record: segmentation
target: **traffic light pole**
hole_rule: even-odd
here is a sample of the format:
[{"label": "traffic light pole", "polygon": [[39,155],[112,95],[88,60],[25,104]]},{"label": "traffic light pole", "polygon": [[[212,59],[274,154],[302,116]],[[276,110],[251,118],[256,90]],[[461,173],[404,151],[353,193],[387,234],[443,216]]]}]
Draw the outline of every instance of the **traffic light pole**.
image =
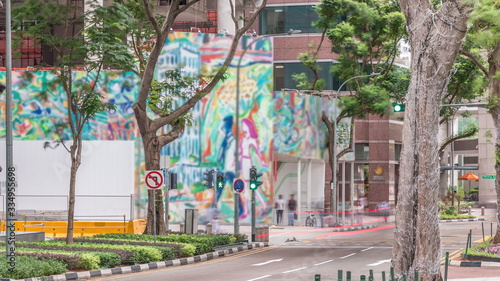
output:
[{"label": "traffic light pole", "polygon": [[255,227],[256,223],[255,208],[255,190],[252,190],[251,201],[251,242],[255,242],[256,241],[255,232],[256,234]]}]

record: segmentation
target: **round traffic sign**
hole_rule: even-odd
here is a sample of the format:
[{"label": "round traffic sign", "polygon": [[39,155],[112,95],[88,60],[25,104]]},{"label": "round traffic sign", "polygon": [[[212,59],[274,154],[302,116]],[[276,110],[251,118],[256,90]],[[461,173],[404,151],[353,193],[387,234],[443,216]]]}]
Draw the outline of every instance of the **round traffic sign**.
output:
[{"label": "round traffic sign", "polygon": [[238,193],[242,193],[244,189],[244,184],[243,180],[239,179],[235,180],[235,181],[233,185],[234,189],[234,191]]},{"label": "round traffic sign", "polygon": [[161,187],[164,181],[162,173],[159,171],[154,171],[156,170],[147,172],[145,180],[145,182],[149,189],[157,189]]}]

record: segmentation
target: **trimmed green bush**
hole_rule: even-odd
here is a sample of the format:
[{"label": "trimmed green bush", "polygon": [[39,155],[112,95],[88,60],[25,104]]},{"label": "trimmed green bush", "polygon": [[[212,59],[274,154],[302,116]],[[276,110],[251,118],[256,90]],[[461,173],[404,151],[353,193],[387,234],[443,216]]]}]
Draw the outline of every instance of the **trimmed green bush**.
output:
[{"label": "trimmed green bush", "polygon": [[50,241],[45,241],[29,243],[32,245],[39,245],[57,247],[82,248],[88,248],[89,253],[94,249],[111,249],[126,250],[134,252],[132,259],[132,263],[144,263],[160,261],[162,260],[162,254],[159,250],[154,247],[150,246],[141,246],[124,244],[120,245],[112,245],[96,243],[84,243],[72,244],[68,245],[63,241],[58,241],[54,240]]},{"label": "trimmed green bush", "polygon": [[[214,247],[232,244],[236,242],[237,238],[232,235],[223,234],[205,235],[198,235],[176,234],[169,234],[165,236],[156,236],[156,240],[160,242],[185,243],[194,245],[196,248],[195,255],[198,255],[214,251]],[[154,241],[155,237],[152,235],[138,235],[134,234],[112,233],[102,234],[93,237],[101,239],[103,238],[110,239],[122,239],[138,241]]]},{"label": "trimmed green bush", "polygon": [[467,254],[465,249],[462,253],[462,254],[466,254],[470,255],[479,256],[485,257],[500,258],[500,245],[496,244],[497,245],[491,245],[492,238],[490,238],[490,239],[477,245],[473,247],[468,249]]},{"label": "trimmed green bush", "polygon": [[21,279],[33,277],[40,277],[52,275],[65,273],[67,270],[66,265],[58,261],[51,259],[41,259],[33,257],[24,256],[16,255],[16,262],[15,269],[12,273],[8,270],[10,267],[6,261],[5,252],[0,258],[0,275],[2,278]]}]

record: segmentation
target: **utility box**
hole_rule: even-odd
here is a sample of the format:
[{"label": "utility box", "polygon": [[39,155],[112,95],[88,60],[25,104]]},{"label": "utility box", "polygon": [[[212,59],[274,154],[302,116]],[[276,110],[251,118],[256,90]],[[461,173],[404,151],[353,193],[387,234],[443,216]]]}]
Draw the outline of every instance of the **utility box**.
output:
[{"label": "utility box", "polygon": [[197,234],[198,230],[198,210],[196,209],[185,209],[185,233],[188,234]]}]

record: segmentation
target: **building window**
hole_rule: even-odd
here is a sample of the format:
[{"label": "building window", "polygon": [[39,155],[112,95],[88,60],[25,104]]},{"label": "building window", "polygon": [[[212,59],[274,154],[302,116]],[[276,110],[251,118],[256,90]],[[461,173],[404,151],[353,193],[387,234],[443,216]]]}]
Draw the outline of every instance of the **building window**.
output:
[{"label": "building window", "polygon": [[355,146],[355,160],[369,160],[369,144],[367,143],[356,143]]},{"label": "building window", "polygon": [[400,159],[401,152],[402,146],[401,144],[395,144],[394,147],[394,151],[395,149],[394,153],[395,159],[393,160],[399,161]]},{"label": "building window", "polygon": [[[293,80],[292,75],[301,73],[305,73],[311,81],[313,77],[313,73],[301,63],[297,62],[298,63],[278,63],[274,64],[274,78],[275,90],[279,91],[284,88],[297,89],[297,82]],[[321,78],[325,80],[326,84],[324,90],[334,90],[338,89],[339,85],[341,84],[339,80],[334,77],[330,72],[332,64],[331,62],[320,62],[321,69],[319,74]],[[347,88],[343,87],[343,91]]]},{"label": "building window", "polygon": [[265,7],[260,16],[260,34],[271,34],[286,33],[289,29],[300,30],[304,33],[315,33],[317,32],[316,28],[312,26],[313,22],[318,20],[319,18],[312,5],[304,5],[300,6],[291,6]]}]

